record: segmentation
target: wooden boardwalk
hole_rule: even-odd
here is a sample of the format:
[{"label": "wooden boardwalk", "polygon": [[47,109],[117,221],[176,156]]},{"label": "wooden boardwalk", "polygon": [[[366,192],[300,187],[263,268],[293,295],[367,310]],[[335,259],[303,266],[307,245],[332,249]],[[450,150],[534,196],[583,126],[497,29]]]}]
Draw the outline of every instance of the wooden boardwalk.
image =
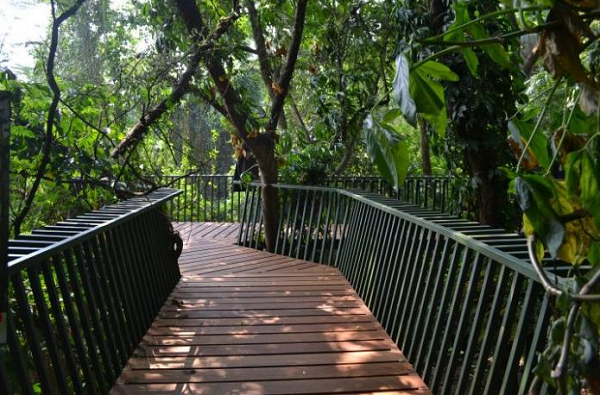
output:
[{"label": "wooden boardwalk", "polygon": [[180,224],[176,226],[187,241],[180,262],[183,277],[172,293],[113,388],[111,394],[161,393],[168,394],[345,394],[414,395],[431,393],[337,269],[233,245],[236,233],[223,224]]}]

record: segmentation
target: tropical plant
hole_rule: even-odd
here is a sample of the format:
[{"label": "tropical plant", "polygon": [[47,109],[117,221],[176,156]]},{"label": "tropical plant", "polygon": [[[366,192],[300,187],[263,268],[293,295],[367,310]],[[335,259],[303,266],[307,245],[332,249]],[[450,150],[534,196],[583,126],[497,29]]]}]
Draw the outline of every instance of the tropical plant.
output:
[{"label": "tropical plant", "polygon": [[[594,393],[600,393],[598,366],[600,318],[598,311],[600,270],[600,146],[597,138],[600,134],[598,72],[599,3],[595,1],[579,3],[556,1],[541,1],[530,5],[489,2],[457,2],[440,13],[433,2],[429,12],[441,18],[441,31],[417,32],[397,58],[395,89],[396,99],[406,119],[414,125],[419,114],[430,122],[440,136],[444,135],[448,119],[449,129],[462,128],[464,132],[454,131],[458,136],[470,129],[491,140],[498,150],[513,149],[516,163],[503,160],[504,172],[512,181],[512,189],[523,212],[524,231],[529,237],[532,261],[549,293],[557,297],[557,311],[561,313],[552,325],[548,348],[540,357],[537,372],[541,380],[535,382],[530,390],[535,394],[542,380],[558,388],[561,394],[573,393],[584,386]],[[570,263],[573,268],[565,281],[554,283],[539,262],[546,253],[551,261],[561,260]],[[464,166],[473,170],[473,161],[485,162],[488,150],[478,148],[479,158],[469,154],[467,145]],[[508,141],[504,144],[498,138],[497,130],[503,130]],[[469,102],[465,90],[475,94],[475,102]],[[537,37],[533,47],[523,37]],[[528,81],[522,82],[522,68],[529,74]],[[488,98],[478,99],[478,92],[483,92]],[[522,50],[526,60],[518,62]],[[484,127],[471,128],[469,122]],[[537,68],[538,61],[543,65],[544,70]],[[515,111],[505,111],[516,105]]]}]

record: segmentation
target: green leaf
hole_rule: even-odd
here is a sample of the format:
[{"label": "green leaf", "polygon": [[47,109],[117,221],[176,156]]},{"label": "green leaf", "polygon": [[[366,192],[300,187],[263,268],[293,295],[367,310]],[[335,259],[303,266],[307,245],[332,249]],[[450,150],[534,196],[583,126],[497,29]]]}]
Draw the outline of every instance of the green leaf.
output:
[{"label": "green leaf", "polygon": [[447,113],[445,101],[444,89],[440,82],[433,80],[422,66],[412,71],[410,77],[410,92],[416,103],[418,111],[425,119],[427,119],[441,137],[445,136],[447,125]]},{"label": "green leaf", "polygon": [[581,176],[580,183],[581,195],[580,195],[582,207],[593,215],[595,223],[597,228],[600,229],[600,184],[599,175],[595,169],[594,163],[587,151],[583,151],[581,158]]},{"label": "green leaf", "polygon": [[[480,48],[496,63],[502,67],[508,69],[512,68],[509,55],[501,44],[495,43],[497,44],[490,44],[482,45],[478,48]],[[475,23],[470,25],[468,29],[474,40],[489,38],[489,36],[482,25],[479,23]]]},{"label": "green leaf", "polygon": [[552,257],[556,257],[561,246],[565,238],[566,230],[563,224],[559,220],[557,215],[551,205],[551,200],[554,198],[553,185],[551,181],[541,176],[535,175],[524,175],[515,179],[515,189],[517,200],[524,213],[524,227],[525,233],[529,235],[535,233],[543,242],[548,249]]},{"label": "green leaf", "polygon": [[465,61],[470,72],[473,76],[477,76],[477,72],[479,64],[478,58],[474,51],[471,49],[467,48],[460,50],[463,55]]},{"label": "green leaf", "polygon": [[397,108],[396,108],[388,110],[383,117],[382,122],[386,123],[390,123],[394,121],[399,117],[403,115],[401,110]]},{"label": "green leaf", "polygon": [[398,104],[407,122],[415,128],[417,124],[417,107],[411,93],[409,86],[410,86],[409,77],[409,65],[408,61],[404,55],[400,54],[396,59],[396,74],[393,83],[394,98]]},{"label": "green leaf", "polygon": [[434,128],[440,137],[445,137],[447,127],[448,123],[447,117],[447,113],[445,109],[438,114],[423,114],[423,116]]},{"label": "green leaf", "polygon": [[577,195],[579,192],[579,186],[581,175],[581,151],[575,151],[569,153],[563,166],[565,171],[565,181],[567,193],[570,198]]},{"label": "green leaf", "polygon": [[403,183],[407,173],[409,160],[408,155],[408,146],[398,135],[395,131],[390,130],[385,126],[375,121],[370,114],[365,120],[363,124],[364,137],[366,142],[367,152],[371,161],[377,168],[381,175],[389,181],[393,186],[397,191],[402,183]]},{"label": "green leaf", "polygon": [[24,126],[12,126],[10,130],[11,135],[16,136],[14,137],[29,138],[34,138],[36,137],[34,133],[28,128]]},{"label": "green leaf", "polygon": [[[537,132],[534,136],[529,146],[527,154],[532,154],[541,167],[546,168],[550,165],[551,159],[547,147],[548,141],[543,133]],[[515,118],[508,122],[508,127],[515,141],[519,142],[522,150],[530,139],[534,129],[534,126],[528,122],[524,122]]]},{"label": "green leaf", "polygon": [[600,242],[598,241],[594,241],[590,246],[587,257],[588,260],[593,266],[600,265]]},{"label": "green leaf", "polygon": [[438,82],[431,79],[419,68],[416,68],[410,75],[410,92],[415,101],[419,113],[428,114],[437,114],[443,110],[445,110],[445,99],[443,86]]},{"label": "green leaf", "polygon": [[[444,36],[444,41],[457,41],[464,42],[489,38],[489,35],[481,23],[476,22],[454,32],[448,34]],[[493,61],[502,67],[508,69],[512,68],[509,56],[502,45],[498,43],[479,46]],[[468,4],[463,2],[457,2],[452,7],[455,12],[455,21],[447,28],[450,30],[462,25],[472,20],[467,9]],[[474,76],[477,70],[478,62],[476,59],[476,54],[471,50],[463,50],[461,51],[471,72]]]},{"label": "green leaf", "polygon": [[423,64],[417,69],[422,73],[426,74],[430,77],[442,80],[455,81],[459,81],[459,76],[455,73],[447,66],[441,63],[433,61],[428,61]]}]

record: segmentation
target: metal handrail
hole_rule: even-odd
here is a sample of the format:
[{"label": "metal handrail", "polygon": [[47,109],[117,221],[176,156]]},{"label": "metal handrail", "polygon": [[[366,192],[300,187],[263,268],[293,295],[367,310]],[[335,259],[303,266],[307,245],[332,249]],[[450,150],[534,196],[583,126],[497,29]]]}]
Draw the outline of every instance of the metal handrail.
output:
[{"label": "metal handrail", "polygon": [[[119,225],[124,221],[128,221],[168,201],[181,194],[182,191],[168,188],[164,188],[148,195],[132,199],[126,200],[127,204],[136,203],[134,204],[142,203],[139,207],[128,208],[120,215],[112,219],[109,219],[93,227],[68,237],[63,240],[57,241],[46,247],[16,259],[10,260],[8,264],[9,270],[9,277],[14,271],[25,269],[30,265],[35,264],[65,249],[89,239],[98,234]],[[112,205],[108,205],[99,210],[96,210],[89,213],[100,214],[107,213],[115,209],[124,208],[124,203],[117,203]],[[9,240],[9,252],[11,246],[13,246],[16,240]]]},{"label": "metal handrail", "polygon": [[[370,196],[360,191],[355,191],[331,187],[324,187],[303,185],[287,184],[278,183],[273,185],[274,188],[302,191],[316,191],[334,193],[340,194],[364,203],[370,206],[386,212],[415,224],[425,229],[430,230],[461,243],[477,252],[484,254],[484,255],[521,273],[534,280],[539,281],[539,277],[531,264],[526,261],[470,236],[459,230],[452,229],[410,213],[391,206],[386,204],[381,201],[381,196],[375,194]],[[505,236],[510,236],[519,237],[523,244],[523,252],[527,252],[526,239],[516,233],[506,231]],[[565,279],[552,273],[548,273],[548,275],[553,282],[560,282]],[[257,188],[264,185],[255,181],[247,185]],[[398,203],[394,200],[387,200],[389,204]]]}]

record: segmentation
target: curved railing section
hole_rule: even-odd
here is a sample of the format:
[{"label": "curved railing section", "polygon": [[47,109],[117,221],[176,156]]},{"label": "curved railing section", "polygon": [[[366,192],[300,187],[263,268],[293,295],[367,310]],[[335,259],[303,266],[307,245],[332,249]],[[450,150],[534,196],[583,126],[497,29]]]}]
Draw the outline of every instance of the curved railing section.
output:
[{"label": "curved railing section", "polygon": [[244,197],[239,186],[232,175],[208,175],[194,174],[181,176],[173,175],[154,176],[150,177],[157,183],[181,190],[183,192],[168,203],[166,209],[173,221],[194,222],[239,222]]},{"label": "curved railing section", "polygon": [[[317,262],[336,267],[342,272],[435,394],[526,394],[533,379],[532,371],[545,342],[550,309],[549,300],[532,267],[527,261],[527,248],[524,238],[516,234],[388,198],[375,193],[328,188],[275,185],[280,190],[279,229],[276,245],[276,253]],[[264,235],[260,221],[260,185],[252,184],[248,188],[239,240],[240,245],[262,248]]]},{"label": "curved railing section", "polygon": [[179,191],[171,189],[162,189],[145,196],[124,201],[17,237],[9,242],[9,303],[8,352],[0,365],[0,393],[7,394],[69,394],[102,394],[108,392],[180,277],[174,245],[176,237],[166,216],[162,213],[164,204],[178,195]]},{"label": "curved railing section", "polygon": [[[159,184],[179,189],[183,192],[168,203],[167,209],[173,221],[194,222],[240,222],[245,199],[244,190],[232,175],[211,175],[193,174],[191,175],[177,175],[145,176]],[[319,186],[361,190],[380,194],[420,206],[451,213],[459,213],[461,201],[459,191],[454,178],[450,177],[426,176],[408,176],[398,191],[394,191],[390,183],[381,177],[373,176],[327,176]]]},{"label": "curved railing section", "polygon": [[397,191],[394,190],[392,185],[385,178],[377,176],[327,176],[322,186],[346,189],[356,189],[376,193],[397,199],[401,201],[411,203],[418,206],[455,214],[460,213],[461,207],[461,194],[455,178],[448,176],[410,176],[406,177],[403,183]]}]

